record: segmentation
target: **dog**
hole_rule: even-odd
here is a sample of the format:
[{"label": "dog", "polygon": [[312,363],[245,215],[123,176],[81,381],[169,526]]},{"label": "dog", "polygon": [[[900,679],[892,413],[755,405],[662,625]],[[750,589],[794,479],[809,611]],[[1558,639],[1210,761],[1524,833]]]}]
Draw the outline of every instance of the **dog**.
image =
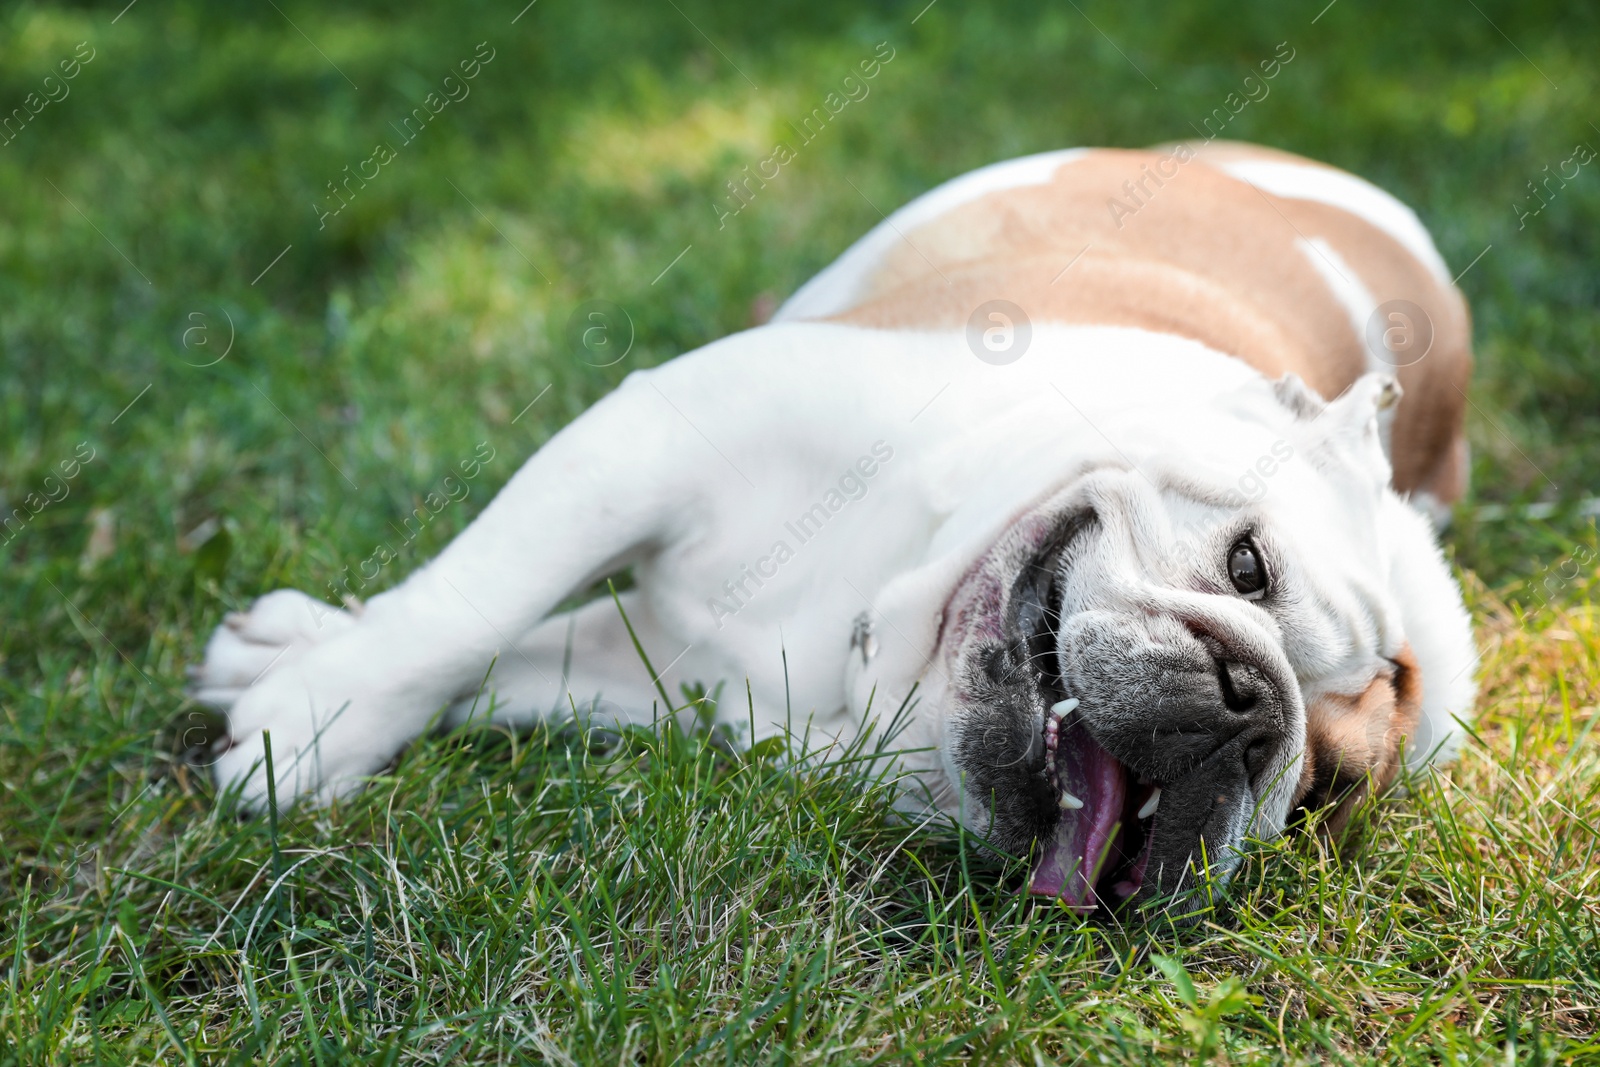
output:
[{"label": "dog", "polygon": [[[195,698],[226,713],[230,729],[215,775],[252,807],[266,796],[263,735],[270,730],[279,795],[326,799],[352,791],[433,722],[460,723],[477,707],[511,725],[579,712],[597,722],[651,724],[681,684],[748,681],[749,700],[718,705],[718,717],[767,737],[803,718],[814,733],[847,742],[885,709],[906,708],[901,739],[912,807],[950,815],[1000,853],[1032,857],[1031,891],[1080,911],[1145,906],[1236,870],[1246,838],[1274,836],[1313,809],[1333,828],[1403,768],[1450,757],[1475,697],[1471,624],[1434,530],[1467,484],[1463,408],[1471,361],[1467,307],[1417,215],[1372,184],[1331,167],[1263,147],[1217,142],[1143,150],[1072,149],[992,165],[938,187],[888,217],[790,298],[769,322],[631,376],[537,451],[439,557],[384,594],[336,608],[296,591],[273,591],[217,628],[193,677]],[[636,582],[614,605],[609,597],[553,614],[560,603],[629,566]]]}]

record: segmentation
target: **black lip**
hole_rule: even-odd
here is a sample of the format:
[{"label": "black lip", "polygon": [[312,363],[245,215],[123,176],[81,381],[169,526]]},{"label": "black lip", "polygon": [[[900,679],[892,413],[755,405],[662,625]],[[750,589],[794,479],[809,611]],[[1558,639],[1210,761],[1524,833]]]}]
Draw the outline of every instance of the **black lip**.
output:
[{"label": "black lip", "polygon": [[1059,634],[1062,617],[1060,566],[1076,540],[1098,522],[1094,509],[1085,508],[1066,515],[1050,538],[1043,543],[1013,581],[1007,617],[1008,634],[1017,657],[1035,674],[1046,708],[1066,695],[1060,674],[1059,651]]},{"label": "black lip", "polygon": [[[1063,565],[1070,565],[1071,551],[1083,535],[1098,524],[1098,515],[1090,507],[1067,515],[1051,538],[1044,542],[1014,580],[1008,613],[1008,632],[1016,657],[1032,671],[1045,710],[1038,727],[1041,740],[1052,705],[1070,696],[1061,675],[1060,632],[1063,620],[1061,579]],[[1126,782],[1119,830],[1112,843],[1111,861],[1096,881],[1095,898],[1102,914],[1118,913],[1141,899],[1145,873],[1142,867],[1155,845],[1159,813],[1141,821],[1136,814],[1149,794],[1141,785],[1160,786],[1123,760],[1116,759]],[[1093,735],[1089,720],[1078,709],[1067,717]],[[1048,820],[1052,826],[1060,817],[1052,787]],[[1140,880],[1129,894],[1120,893],[1116,887],[1131,880],[1137,871]],[[1037,770],[1042,778],[1045,764],[1041,750]]]},{"label": "black lip", "polygon": [[1001,854],[1026,857],[1039,839],[1054,831],[1060,813],[1057,797],[1045,774],[1044,719],[1051,704],[1062,698],[1056,642],[1059,631],[1059,600],[1052,609],[1050,588],[1062,554],[1096,519],[1091,508],[1064,511],[1048,520],[1049,533],[1022,558],[1026,561],[1005,587],[1001,634],[966,652],[957,684],[968,712],[953,762],[965,778],[968,793],[982,798],[990,813],[988,846]]}]

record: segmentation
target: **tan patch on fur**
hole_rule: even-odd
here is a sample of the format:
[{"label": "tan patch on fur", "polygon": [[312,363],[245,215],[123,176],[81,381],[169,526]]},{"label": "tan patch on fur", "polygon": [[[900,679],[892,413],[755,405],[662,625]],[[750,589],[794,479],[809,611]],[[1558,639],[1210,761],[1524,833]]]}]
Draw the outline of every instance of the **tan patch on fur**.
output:
[{"label": "tan patch on fur", "polygon": [[1337,800],[1337,805],[1323,823],[1324,830],[1334,835],[1342,831],[1359,804],[1373,792],[1382,793],[1393,781],[1402,763],[1402,744],[1413,744],[1421,714],[1422,680],[1415,656],[1407,643],[1392,660],[1393,668],[1383,670],[1360,694],[1325,694],[1307,706],[1306,753],[1295,802],[1315,809]]},{"label": "tan patch on fur", "polygon": [[1126,326],[1178,334],[1240,358],[1272,378],[1292,370],[1326,398],[1337,396],[1367,369],[1365,346],[1347,312],[1299,244],[1318,237],[1332,247],[1378,303],[1403,298],[1423,307],[1434,323],[1434,343],[1426,359],[1396,372],[1405,392],[1393,430],[1394,485],[1402,492],[1428,490],[1448,504],[1464,487],[1455,462],[1470,364],[1470,332],[1464,300],[1386,233],[1357,216],[1318,202],[1274,197],[1204,162],[1251,158],[1307,163],[1296,156],[1239,144],[1213,144],[1180,165],[1171,151],[1101,150],[1061,165],[1048,183],[992,192],[914,228],[876,264],[855,304],[831,319],[889,329],[961,329],[979,303],[1000,297],[1018,304],[1034,322]]},{"label": "tan patch on fur", "polygon": [[1168,153],[1184,143],[1194,149],[1202,161],[1220,166],[1240,162],[1271,162],[1313,166],[1328,170],[1338,170],[1329,165],[1274,148],[1247,142],[1219,139],[1207,142],[1175,142],[1151,147],[1151,152]]}]

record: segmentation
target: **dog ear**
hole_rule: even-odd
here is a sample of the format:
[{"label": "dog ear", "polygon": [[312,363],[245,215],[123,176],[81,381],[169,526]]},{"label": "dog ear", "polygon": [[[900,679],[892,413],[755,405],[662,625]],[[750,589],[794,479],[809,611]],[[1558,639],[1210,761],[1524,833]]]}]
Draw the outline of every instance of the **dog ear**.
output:
[{"label": "dog ear", "polygon": [[1413,744],[1422,714],[1422,676],[1412,649],[1407,645],[1381,667],[1366,688],[1357,694],[1325,693],[1307,704],[1306,750],[1296,803],[1311,811],[1334,805],[1321,827],[1329,835],[1338,836],[1364,800],[1389,788],[1405,760],[1408,747]]},{"label": "dog ear", "polygon": [[1400,385],[1392,375],[1370,372],[1360,377],[1341,395],[1327,404],[1325,410],[1307,423],[1306,430],[1312,436],[1311,455],[1325,468],[1341,468],[1359,473],[1362,478],[1387,486],[1393,474],[1389,460],[1391,428],[1401,395]]}]

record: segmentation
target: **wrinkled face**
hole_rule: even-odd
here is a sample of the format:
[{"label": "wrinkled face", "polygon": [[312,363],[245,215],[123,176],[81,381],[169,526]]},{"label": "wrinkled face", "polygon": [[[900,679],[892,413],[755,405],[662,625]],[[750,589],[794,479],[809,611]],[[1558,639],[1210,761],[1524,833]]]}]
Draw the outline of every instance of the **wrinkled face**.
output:
[{"label": "wrinkled face", "polygon": [[1340,801],[1339,820],[1367,787],[1385,785],[1401,764],[1402,743],[1416,745],[1421,683],[1390,577],[1394,562],[1380,518],[1381,483],[1362,488],[1366,502],[1307,466],[1307,473],[1263,500],[1246,504],[1200,482],[1153,484],[1138,472],[1095,470],[1015,522],[963,579],[946,607],[938,654],[948,685],[941,756],[946,774],[959,785],[963,816],[1003,852],[1033,857],[1032,890],[1083,911],[1164,902],[1208,877],[1228,878],[1246,837],[1280,833],[1296,809]]}]

